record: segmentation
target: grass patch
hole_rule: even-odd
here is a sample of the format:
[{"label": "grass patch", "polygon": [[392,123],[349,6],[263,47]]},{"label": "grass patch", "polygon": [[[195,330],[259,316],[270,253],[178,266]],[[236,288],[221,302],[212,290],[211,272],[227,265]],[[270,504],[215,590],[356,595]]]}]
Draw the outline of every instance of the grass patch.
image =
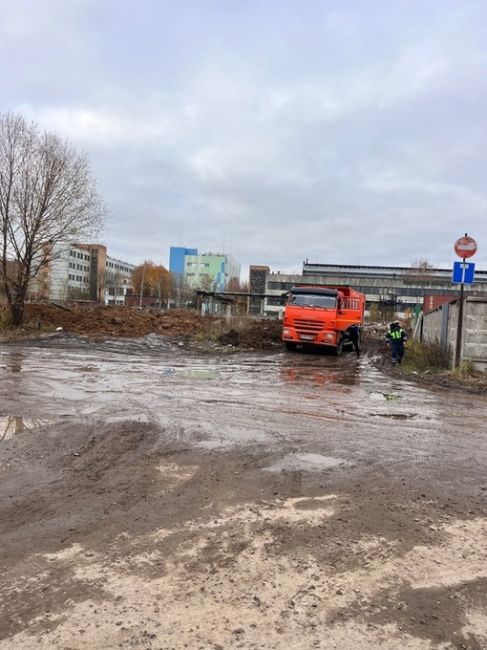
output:
[{"label": "grass patch", "polygon": [[228,328],[223,321],[217,320],[219,321],[209,321],[206,328],[202,329],[193,336],[193,339],[198,343],[209,342],[213,343],[217,343],[222,335]]},{"label": "grass patch", "polygon": [[451,359],[450,354],[442,349],[439,343],[431,343],[425,344],[415,340],[409,340],[407,345],[402,367],[405,372],[433,372],[431,373],[443,372],[451,367]]},{"label": "grass patch", "polygon": [[12,328],[12,324],[11,320],[10,313],[7,309],[3,308],[4,309],[0,309],[0,330],[5,330],[10,329]]},{"label": "grass patch", "polygon": [[484,377],[486,376],[484,372],[477,370],[473,362],[469,360],[464,361],[458,366],[452,370],[452,376],[453,376],[459,379],[464,379]]},{"label": "grass patch", "polygon": [[56,327],[49,325],[43,325],[39,328],[38,323],[29,321],[26,315],[23,325],[19,327],[14,326],[12,322],[10,311],[7,307],[0,307],[0,340],[5,341],[12,341],[25,339],[33,336],[35,337],[41,334],[51,333],[55,331]]},{"label": "grass patch", "polygon": [[207,327],[199,331],[193,338],[196,342],[201,343],[207,342],[214,343],[238,345],[241,333],[246,326],[242,319],[237,318],[233,318],[228,321],[225,318],[208,321]]}]

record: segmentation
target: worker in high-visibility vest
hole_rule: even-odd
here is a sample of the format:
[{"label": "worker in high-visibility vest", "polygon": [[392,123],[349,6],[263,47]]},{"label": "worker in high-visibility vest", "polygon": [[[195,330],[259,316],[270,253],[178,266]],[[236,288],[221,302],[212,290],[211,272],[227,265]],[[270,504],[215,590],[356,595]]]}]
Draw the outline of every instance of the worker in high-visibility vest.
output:
[{"label": "worker in high-visibility vest", "polygon": [[397,363],[401,364],[404,353],[404,345],[407,339],[407,335],[401,326],[398,320],[390,324],[390,330],[386,336],[386,341],[391,347],[392,364],[396,365]]}]

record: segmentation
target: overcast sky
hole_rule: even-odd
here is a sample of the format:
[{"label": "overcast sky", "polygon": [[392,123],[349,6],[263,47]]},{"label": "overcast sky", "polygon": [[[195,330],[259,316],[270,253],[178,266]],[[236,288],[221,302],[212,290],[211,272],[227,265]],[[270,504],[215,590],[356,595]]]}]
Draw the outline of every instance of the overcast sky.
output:
[{"label": "overcast sky", "polygon": [[233,253],[243,264],[269,264],[273,270],[299,270],[304,259],[326,263],[406,265],[422,257],[441,267],[451,265],[453,242],[466,231],[476,238],[480,249],[474,261],[487,270],[487,1],[479,0],[0,0],[0,111],[18,111],[69,140],[87,153],[111,214],[103,237],[112,255],[137,263],[149,258],[167,265],[169,245],[184,245],[206,251]]}]

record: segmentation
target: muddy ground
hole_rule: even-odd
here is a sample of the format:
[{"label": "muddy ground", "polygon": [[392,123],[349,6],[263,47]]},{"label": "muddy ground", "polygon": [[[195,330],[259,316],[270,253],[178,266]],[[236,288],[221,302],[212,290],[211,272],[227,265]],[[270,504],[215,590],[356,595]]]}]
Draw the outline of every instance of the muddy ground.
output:
[{"label": "muddy ground", "polygon": [[201,347],[216,347],[221,344],[247,349],[273,349],[281,346],[282,323],[278,320],[266,319],[233,318],[230,324],[223,317],[203,316],[194,310],[182,309],[172,309],[168,311],[162,311],[158,309],[140,309],[121,306],[89,305],[46,303],[30,303],[26,305],[25,324],[23,330],[10,332],[10,338],[41,337],[58,329],[67,334],[87,337],[96,340],[112,337],[126,338],[159,335],[197,344]]},{"label": "muddy ground", "polygon": [[[140,309],[133,307],[70,303],[27,303],[24,326],[19,329],[0,329],[0,342],[44,338],[59,330],[66,334],[84,337],[98,342],[108,338],[135,338],[157,335],[178,341],[200,351],[220,351],[224,348],[238,350],[281,350],[282,320],[242,316],[232,317],[228,322],[224,317],[202,316],[197,310],[175,309],[164,311],[157,309]],[[421,359],[421,367],[415,368],[414,364],[395,369],[393,373],[409,375],[409,379],[425,384],[461,389],[478,393],[487,393],[487,374],[468,368],[459,372],[432,367],[424,368],[424,359]],[[390,355],[385,344],[385,336],[388,330],[388,322],[365,322],[363,329],[363,349],[376,366],[387,372],[391,372]],[[0,322],[6,322],[8,318],[5,305],[0,305]]]},{"label": "muddy ground", "polygon": [[396,376],[385,375],[365,358],[320,354],[199,352],[184,342],[153,335],[138,339],[91,342],[80,337],[56,336],[42,341],[6,344],[0,348],[0,649],[224,649],[231,648],[414,649],[487,648],[487,454],[485,397],[445,389],[423,387]]}]

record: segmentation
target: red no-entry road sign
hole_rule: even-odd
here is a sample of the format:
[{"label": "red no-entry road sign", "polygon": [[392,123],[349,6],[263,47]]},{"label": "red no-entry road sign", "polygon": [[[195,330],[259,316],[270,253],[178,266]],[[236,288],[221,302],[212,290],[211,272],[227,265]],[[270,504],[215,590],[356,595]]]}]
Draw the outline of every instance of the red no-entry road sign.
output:
[{"label": "red no-entry road sign", "polygon": [[458,257],[463,258],[468,258],[472,256],[476,253],[477,249],[477,244],[473,237],[465,236],[460,238],[455,242],[454,249]]}]

